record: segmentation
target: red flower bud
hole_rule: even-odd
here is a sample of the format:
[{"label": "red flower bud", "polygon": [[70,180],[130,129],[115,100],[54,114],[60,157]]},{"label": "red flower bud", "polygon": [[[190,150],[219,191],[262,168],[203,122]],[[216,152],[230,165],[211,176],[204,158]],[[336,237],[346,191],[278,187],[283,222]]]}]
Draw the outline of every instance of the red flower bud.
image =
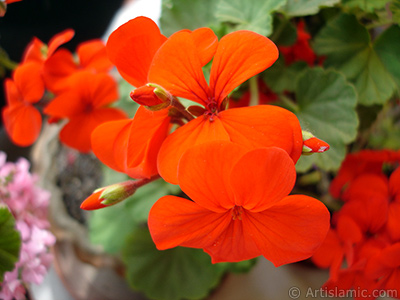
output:
[{"label": "red flower bud", "polygon": [[129,94],[132,100],[141,105],[145,106],[152,111],[156,111],[165,108],[170,105],[170,97],[169,93],[162,88],[156,85],[150,83],[140,87],[134,90]]},{"label": "red flower bud", "polygon": [[137,181],[130,181],[122,182],[98,189],[91,195],[87,198],[84,201],[79,208],[86,210],[94,210],[102,208],[116,204],[126,199],[135,193],[137,187],[136,186]]},{"label": "red flower bud", "polygon": [[329,144],[324,141],[317,138],[311,133],[306,131],[303,131],[303,154],[321,153],[326,151],[330,148]]}]

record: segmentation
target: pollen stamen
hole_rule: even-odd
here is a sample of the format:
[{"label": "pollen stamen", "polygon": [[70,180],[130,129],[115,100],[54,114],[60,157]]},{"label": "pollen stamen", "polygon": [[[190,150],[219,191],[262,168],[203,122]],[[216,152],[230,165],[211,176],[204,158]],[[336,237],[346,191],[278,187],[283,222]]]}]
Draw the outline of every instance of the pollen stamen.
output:
[{"label": "pollen stamen", "polygon": [[234,220],[242,220],[242,216],[243,210],[242,206],[236,206],[236,205],[232,208],[231,212],[233,221]]}]

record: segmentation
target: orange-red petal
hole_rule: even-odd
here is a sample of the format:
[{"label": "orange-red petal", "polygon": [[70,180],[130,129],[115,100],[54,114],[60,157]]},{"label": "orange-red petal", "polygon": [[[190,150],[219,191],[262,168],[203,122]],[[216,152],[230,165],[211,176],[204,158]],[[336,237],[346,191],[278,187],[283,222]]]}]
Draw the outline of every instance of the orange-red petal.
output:
[{"label": "orange-red petal", "polygon": [[236,161],[245,153],[245,149],[238,145],[224,141],[215,141],[195,146],[187,150],[182,156],[179,163],[178,170],[178,179],[181,189],[194,201],[201,206],[213,211],[222,213],[228,209],[232,208],[235,204],[233,192],[229,180],[229,175]]},{"label": "orange-red petal", "polygon": [[34,37],[30,43],[29,43],[25,49],[22,60],[24,62],[31,61],[35,61],[40,63],[44,61],[45,57],[43,52],[46,46],[42,41],[35,37]]},{"label": "orange-red petal", "polygon": [[43,66],[43,77],[47,88],[54,93],[59,93],[64,90],[69,88],[70,84],[65,79],[72,74],[77,71],[77,66],[74,60],[73,55],[69,50],[65,49],[61,49],[57,51],[51,56],[47,59]]},{"label": "orange-red petal", "polygon": [[376,233],[384,226],[387,221],[389,208],[388,197],[388,188],[384,177],[374,174],[366,174],[358,177],[352,183],[350,187],[351,189],[351,196],[338,213],[347,215],[354,219],[364,232]]},{"label": "orange-red petal", "polygon": [[365,174],[361,174],[351,181],[351,184],[349,184],[347,189],[342,193],[342,199],[346,201],[350,201],[353,199],[365,199],[377,197],[384,198],[388,199],[389,195],[389,185],[387,177],[383,174],[363,173]]},{"label": "orange-red petal", "polygon": [[215,242],[230,223],[231,217],[229,213],[216,213],[206,209],[189,200],[173,196],[164,196],[157,201],[150,210],[148,221],[149,229],[154,242],[158,249],[162,250],[182,245],[194,248],[203,248],[211,245]]},{"label": "orange-red petal", "polygon": [[239,220],[235,220],[230,222],[228,227],[221,234],[216,240],[213,244],[205,248],[204,251],[210,255],[212,259],[212,263],[227,262],[237,262],[254,258],[259,256],[262,254],[260,250],[257,246],[253,239],[252,239],[247,236],[248,232],[246,230],[243,223]]},{"label": "orange-red petal", "polygon": [[178,184],[177,171],[179,161],[184,152],[193,146],[217,140],[224,141],[228,141],[230,140],[229,136],[225,130],[222,123],[218,118],[211,122],[209,120],[202,117],[198,117],[179,128],[166,138],[166,139],[162,145],[158,157],[158,170],[160,175],[168,182],[174,184]]},{"label": "orange-red petal", "polygon": [[[312,261],[320,268],[329,268],[336,265],[341,266],[344,255],[342,245],[338,235],[336,231],[331,228],[328,232],[326,238],[316,252],[312,255]],[[339,260],[339,263],[335,262]]]},{"label": "orange-red petal", "polygon": [[200,28],[195,30],[191,34],[193,39],[200,58],[201,65],[204,66],[211,60],[215,53],[218,45],[218,38],[210,28]]},{"label": "orange-red petal", "polygon": [[269,39],[254,32],[242,30],[231,33],[223,37],[220,41],[212,65],[210,77],[210,88],[213,93],[214,98],[219,105],[231,91],[245,81],[269,67],[278,59],[278,50],[274,43]]},{"label": "orange-red petal", "polygon": [[160,48],[154,57],[148,76],[149,82],[157,83],[172,94],[176,96],[192,100],[198,103],[205,105],[209,97],[209,88],[204,76],[202,69],[202,58],[196,46],[195,41],[190,32],[180,31],[171,36]]},{"label": "orange-red petal", "polygon": [[129,21],[121,26],[112,33],[109,38],[106,45],[108,57],[112,63],[116,66],[122,77],[134,86],[138,87],[147,83],[147,75],[154,55],[162,44],[166,41],[166,37],[161,34],[157,25],[151,19],[144,17],[138,17]]},{"label": "orange-red petal", "polygon": [[17,86],[13,80],[8,78],[6,78],[4,82],[4,86],[7,103],[10,106],[18,105],[22,103],[23,103],[23,98]]},{"label": "orange-red petal", "polygon": [[273,146],[281,148],[286,151],[296,164],[302,152],[302,148],[303,142],[300,124],[296,116],[289,111],[279,107],[270,105],[260,105],[258,106],[230,109],[219,113],[219,117],[226,131],[229,135],[232,142],[248,147],[250,149],[262,147],[271,147]]},{"label": "orange-red petal", "polygon": [[38,102],[42,97],[44,93],[45,89],[42,77],[41,76],[41,64],[34,62],[27,62],[18,66],[15,70],[13,74],[13,78],[16,85],[22,97],[25,102],[34,103]]},{"label": "orange-red petal", "polygon": [[168,134],[170,126],[170,119],[167,109],[153,112],[148,110],[141,106],[137,111],[133,120],[128,138],[127,155],[127,174],[134,178],[150,177],[158,173],[157,166],[157,156],[162,143],[163,143]]},{"label": "orange-red petal", "polygon": [[[83,75],[84,79],[81,83],[81,90],[85,89],[85,84],[86,82],[86,87],[90,92],[91,103],[92,103],[94,107],[98,108],[103,107],[112,103],[118,100],[119,95],[118,91],[118,87],[116,81],[110,75],[106,73],[102,73],[96,74],[87,73],[87,75]],[[84,74],[86,72],[81,72]]]},{"label": "orange-red petal", "polygon": [[247,236],[251,237],[255,242],[263,255],[277,267],[281,265],[303,260],[310,257],[318,248],[324,240],[328,232],[330,215],[326,207],[319,201],[310,197],[302,195],[293,195],[285,198],[280,202],[266,210],[258,213],[246,212],[242,220]]},{"label": "orange-red petal", "polygon": [[107,55],[106,47],[103,41],[98,39],[87,41],[79,44],[76,51],[78,55],[81,68],[89,69],[90,70],[94,70],[97,72],[106,72],[110,70],[113,66]]},{"label": "orange-red petal", "polygon": [[73,38],[75,33],[73,29],[67,29],[53,36],[50,40],[48,44],[47,57],[53,56],[52,55],[59,46],[68,42]]},{"label": "orange-red petal", "polygon": [[69,77],[68,82],[70,85],[69,89],[61,93],[54,99],[48,105],[45,109],[45,113],[57,117],[71,117],[78,114],[87,114],[96,109],[104,107],[118,99],[118,92],[116,83],[112,77],[105,73],[95,74],[85,71],[81,71]]},{"label": "orange-red petal", "polygon": [[238,153],[234,154],[240,158],[233,168],[230,177],[231,185],[235,195],[235,204],[242,207],[247,210],[254,212],[262,211],[272,206],[276,203],[280,201],[290,193],[293,188],[296,178],[296,173],[294,163],[287,153],[282,149],[275,147],[264,148],[256,149],[246,153],[240,157]]},{"label": "orange-red petal", "polygon": [[161,144],[168,133],[170,119],[166,110],[155,112],[151,112],[140,106],[133,120],[124,120],[105,123],[96,128],[92,134],[92,143],[93,151],[98,158],[109,167],[126,174],[134,178],[148,178],[158,173],[157,172],[156,158]]},{"label": "orange-red petal", "polygon": [[68,118],[73,116],[78,115],[83,113],[85,109],[85,104],[82,100],[79,91],[73,90],[62,93],[53,99],[44,109],[44,113],[52,117],[63,118]]},{"label": "orange-red petal", "polygon": [[36,140],[40,133],[42,124],[42,118],[40,112],[30,104],[16,104],[18,105],[9,106],[5,107],[2,112],[4,125],[6,130],[8,134],[11,139],[15,144],[23,147],[32,145]]},{"label": "orange-red petal", "polygon": [[111,121],[103,123],[94,129],[91,135],[91,143],[93,152],[100,161],[109,167],[120,172],[124,172],[126,168],[126,159],[128,135],[130,131],[132,120],[130,119],[123,119],[121,120]]},{"label": "orange-red petal", "polygon": [[73,116],[69,121],[63,128],[60,133],[60,140],[67,145],[81,152],[89,152],[91,149],[91,135],[94,129],[102,123],[113,120],[122,119],[126,117],[125,113],[117,109],[111,108],[103,108],[95,110],[89,114],[84,114]]}]

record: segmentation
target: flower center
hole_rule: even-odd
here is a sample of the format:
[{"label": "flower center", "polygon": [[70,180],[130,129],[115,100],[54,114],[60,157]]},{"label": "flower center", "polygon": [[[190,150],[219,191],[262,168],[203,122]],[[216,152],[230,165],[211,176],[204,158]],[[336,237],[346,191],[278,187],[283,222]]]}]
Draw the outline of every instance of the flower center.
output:
[{"label": "flower center", "polygon": [[217,103],[214,99],[210,99],[206,106],[206,110],[204,114],[205,116],[209,117],[210,122],[213,122],[215,117],[218,116],[218,108]]},{"label": "flower center", "polygon": [[88,102],[85,104],[84,111],[84,113],[88,113],[92,112],[94,108],[92,103]]},{"label": "flower center", "polygon": [[234,220],[242,220],[243,209],[242,206],[237,206],[236,205],[232,208],[231,212],[233,221]]}]

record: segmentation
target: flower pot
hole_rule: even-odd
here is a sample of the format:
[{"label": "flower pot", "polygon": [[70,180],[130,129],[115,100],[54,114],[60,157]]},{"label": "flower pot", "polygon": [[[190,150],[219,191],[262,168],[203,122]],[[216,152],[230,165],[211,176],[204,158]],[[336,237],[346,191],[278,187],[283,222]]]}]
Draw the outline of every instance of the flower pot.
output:
[{"label": "flower pot", "polygon": [[[80,202],[98,187],[100,177],[94,178],[94,173],[99,172],[99,162],[90,154],[81,154],[60,144],[58,137],[60,126],[45,124],[41,136],[33,147],[31,155],[33,170],[39,177],[39,183],[42,187],[51,192],[51,199],[49,207],[49,220],[51,224],[51,229],[57,240],[53,248],[54,258],[54,268],[65,287],[76,300],[144,299],[141,295],[131,290],[123,277],[124,268],[117,258],[103,252],[101,247],[91,244],[85,222],[85,214],[79,208]],[[71,199],[71,194],[76,197]]]}]

